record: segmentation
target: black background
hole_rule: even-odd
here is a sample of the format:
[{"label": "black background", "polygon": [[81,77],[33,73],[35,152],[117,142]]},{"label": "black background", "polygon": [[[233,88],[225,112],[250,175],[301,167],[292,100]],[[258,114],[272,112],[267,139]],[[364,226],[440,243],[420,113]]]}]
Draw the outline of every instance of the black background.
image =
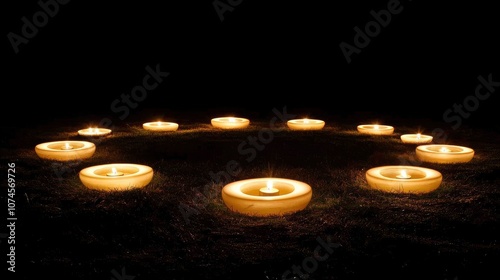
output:
[{"label": "black background", "polygon": [[[33,15],[42,9],[37,1],[8,1],[3,9],[5,58],[4,95],[6,119],[29,118],[39,120],[68,115],[89,114],[115,114],[111,109],[111,103],[142,83],[148,65],[171,74],[130,112],[138,113],[149,108],[193,112],[206,108],[230,108],[235,111],[254,110],[268,111],[277,106],[320,108],[332,114],[361,111],[441,118],[444,112],[473,94],[478,83],[477,77],[492,74],[493,80],[500,81],[498,67],[500,47],[497,18],[498,14],[493,2],[483,1],[400,1],[401,13],[391,15],[391,21],[348,63],[339,46],[341,42],[354,45],[354,27],[364,28],[373,18],[369,11],[387,9],[388,1],[233,1],[233,10],[224,12],[222,22],[212,1],[99,1],[93,2],[72,0],[65,4],[59,4],[59,11],[25,44],[20,44],[16,54],[7,35],[11,32],[22,36],[23,16],[33,21]],[[500,89],[481,102],[467,120],[484,122],[495,120]]]}]

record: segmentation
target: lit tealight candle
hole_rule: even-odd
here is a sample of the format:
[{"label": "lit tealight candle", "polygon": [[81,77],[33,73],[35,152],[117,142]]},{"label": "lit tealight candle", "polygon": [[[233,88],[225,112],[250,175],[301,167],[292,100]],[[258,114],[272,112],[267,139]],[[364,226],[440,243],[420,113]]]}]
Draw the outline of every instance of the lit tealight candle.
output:
[{"label": "lit tealight candle", "polygon": [[[261,216],[259,217],[282,215],[290,214],[302,210],[307,207],[312,197],[312,190],[311,186],[303,182],[282,178],[265,177],[261,178],[248,179],[232,182],[224,186],[222,190],[222,198],[226,206],[232,211],[252,216]],[[279,189],[279,193],[272,190]],[[270,195],[267,194],[268,192],[275,193]]]},{"label": "lit tealight candle", "polygon": [[112,167],[111,172],[105,174],[110,177],[112,177],[123,176],[125,174],[122,172],[116,171],[118,170],[114,167]]},{"label": "lit tealight candle", "polygon": [[421,144],[428,143],[432,142],[433,138],[432,136],[428,135],[424,135],[420,133],[416,133],[418,134],[404,134],[400,137],[403,143],[416,144]]},{"label": "lit tealight candle", "polygon": [[453,145],[437,145],[423,145],[417,146],[416,150],[416,154],[419,159],[423,161],[429,162],[440,163],[462,163],[469,162],[474,156],[474,150],[468,147],[459,146]]},{"label": "lit tealight candle", "polygon": [[41,158],[46,159],[61,161],[80,160],[90,158],[94,153],[96,148],[94,143],[85,141],[56,141],[54,142],[49,142],[43,143],[36,145],[35,150],[36,154]]},{"label": "lit tealight candle", "polygon": [[92,166],[82,169],[79,174],[80,179],[84,186],[90,189],[105,191],[124,191],[138,188],[142,188],[146,186],[151,182],[154,173],[151,167],[144,165],[128,163],[113,163],[108,164]]},{"label": "lit tealight candle", "polygon": [[67,142],[60,148],[63,150],[72,150],[73,148],[73,146],[72,146]]},{"label": "lit tealight candle", "polygon": [[357,130],[361,133],[369,134],[374,135],[391,135],[394,131],[394,127],[392,126],[386,125],[372,124],[374,125],[369,124],[365,124],[363,125],[359,125],[357,126]]},{"label": "lit tealight candle", "polygon": [[87,133],[91,135],[95,135],[99,133],[99,129],[97,128],[88,128],[87,131]]},{"label": "lit tealight candle", "polygon": [[325,123],[323,120],[311,119],[303,118],[305,119],[295,119],[287,121],[287,126],[292,130],[320,130],[324,127]]},{"label": "lit tealight candle", "polygon": [[401,170],[399,175],[396,175],[397,178],[402,179],[407,179],[411,178],[411,175],[407,174],[406,170]]},{"label": "lit tealight candle", "polygon": [[273,187],[273,182],[271,181],[267,181],[267,183],[266,187],[262,188],[259,190],[259,194],[263,196],[271,196],[278,195],[279,193],[279,189]]},{"label": "lit tealight candle", "polygon": [[212,126],[217,128],[226,129],[241,129],[246,128],[248,127],[250,123],[249,119],[236,117],[220,117],[216,118],[213,118],[211,121]]},{"label": "lit tealight candle", "polygon": [[448,153],[452,151],[448,148],[443,146],[444,147],[442,147],[438,150],[441,152]]},{"label": "lit tealight candle", "polygon": [[156,122],[148,122],[143,124],[143,128],[146,130],[155,131],[175,131],[177,130],[179,126],[177,123],[169,122],[158,121]]},{"label": "lit tealight candle", "polygon": [[366,173],[366,179],[368,184],[371,188],[387,192],[396,193],[428,193],[433,191],[439,187],[442,181],[442,177],[441,173],[435,170],[427,168],[412,166],[379,166],[381,167],[370,168]]},{"label": "lit tealight candle", "polygon": [[89,127],[91,128],[78,130],[78,134],[84,136],[103,136],[107,135],[111,133],[111,131],[110,129],[100,128],[95,128]]}]

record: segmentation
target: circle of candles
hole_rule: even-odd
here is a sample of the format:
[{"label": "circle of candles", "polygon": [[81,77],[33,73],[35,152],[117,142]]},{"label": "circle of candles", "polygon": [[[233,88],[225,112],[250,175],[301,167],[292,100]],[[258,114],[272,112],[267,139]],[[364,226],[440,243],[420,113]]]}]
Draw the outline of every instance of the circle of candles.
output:
[{"label": "circle of candles", "polygon": [[143,124],[143,128],[146,130],[155,131],[175,131],[178,129],[179,125],[176,123],[170,122],[166,122],[159,121],[155,122],[147,122]]},{"label": "circle of candles", "polygon": [[391,135],[394,131],[394,127],[392,126],[387,125],[371,124],[365,124],[361,125],[358,125],[357,128],[358,132],[366,134],[377,135]]},{"label": "circle of candles", "polygon": [[302,119],[296,119],[288,120],[287,122],[287,126],[292,130],[320,130],[325,126],[325,122],[323,120],[313,119],[304,118]]},{"label": "circle of candles", "polygon": [[381,167],[370,168],[365,174],[368,185],[372,188],[386,192],[397,193],[427,193],[433,191],[439,187],[442,181],[442,174],[435,170],[427,168],[412,166],[379,166]]},{"label": "circle of candles", "polygon": [[82,169],[79,173],[79,177],[83,185],[90,189],[105,191],[121,191],[144,187],[151,182],[154,173],[152,168],[146,165],[127,163],[114,163],[110,164],[106,164],[93,166]]},{"label": "circle of candles", "polygon": [[95,153],[96,147],[94,143],[85,141],[56,141],[52,142],[48,142],[37,144],[35,147],[35,151],[38,156],[43,159],[53,160],[58,161],[62,161],[81,160],[89,158]]},{"label": "circle of candles", "polygon": [[219,117],[211,119],[211,123],[213,127],[217,128],[226,129],[241,129],[246,128],[248,127],[250,123],[249,119],[236,117]]},{"label": "circle of candles", "polygon": [[267,178],[258,178],[235,181],[224,186],[222,190],[222,197],[226,206],[232,211],[251,216],[258,216],[262,217],[269,216],[276,216],[290,214],[305,209],[311,200],[312,194],[312,189],[308,184],[296,180],[281,178],[265,177]]},{"label": "circle of candles", "polygon": [[420,145],[416,147],[416,152],[417,158],[422,161],[434,163],[465,163],[471,161],[474,156],[474,150],[468,147],[459,146],[455,145],[433,144],[427,145]]},{"label": "circle of candles", "polygon": [[418,133],[416,134],[404,134],[400,136],[401,139],[403,143],[414,144],[423,144],[432,142],[433,138],[433,137],[429,135],[425,135]]}]

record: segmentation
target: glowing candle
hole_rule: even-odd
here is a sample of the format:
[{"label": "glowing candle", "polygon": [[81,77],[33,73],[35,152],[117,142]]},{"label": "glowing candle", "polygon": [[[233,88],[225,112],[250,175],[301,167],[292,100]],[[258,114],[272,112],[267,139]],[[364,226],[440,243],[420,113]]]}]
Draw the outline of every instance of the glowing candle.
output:
[{"label": "glowing candle", "polygon": [[49,142],[43,143],[36,145],[35,150],[36,154],[41,158],[46,159],[61,161],[80,160],[90,158],[94,154],[96,147],[94,143],[85,141],[56,141],[54,142]]},{"label": "glowing candle", "polygon": [[224,129],[241,129],[246,128],[248,127],[250,123],[249,119],[236,117],[219,117],[211,119],[211,123],[213,127]]},{"label": "glowing candle", "polygon": [[63,150],[69,150],[73,149],[73,145],[72,147],[67,141],[61,148]]},{"label": "glowing candle", "polygon": [[303,118],[305,119],[295,119],[287,121],[287,126],[292,130],[318,130],[322,129],[325,125],[325,123],[323,120],[311,119]]},{"label": "glowing candle", "polygon": [[387,125],[371,124],[366,124],[362,125],[357,125],[357,130],[361,133],[375,135],[391,135],[394,131],[394,127],[392,126]]},{"label": "glowing candle", "polygon": [[269,181],[267,181],[266,187],[262,188],[259,190],[259,194],[265,196],[269,196],[278,195],[279,193],[279,189],[273,187],[273,183],[270,179]]},{"label": "glowing candle", "polygon": [[98,165],[85,168],[80,171],[79,176],[81,181],[87,188],[92,189],[106,191],[124,191],[139,188],[143,188],[151,182],[154,173],[151,167],[144,165],[128,163],[113,163],[111,164]]},{"label": "glowing candle", "polygon": [[406,170],[401,170],[399,175],[396,175],[397,178],[403,179],[407,179],[411,178],[411,175],[407,174]]},{"label": "glowing candle", "polygon": [[404,134],[400,137],[403,143],[415,144],[419,144],[430,143],[433,139],[433,137],[428,135],[423,135],[420,133],[416,133],[418,134]]},{"label": "glowing candle", "polygon": [[442,147],[438,150],[441,152],[449,153],[451,150],[448,148],[443,146],[444,147]]},{"label": "glowing candle", "polygon": [[117,171],[117,170],[114,166],[113,168],[112,166],[111,171],[110,173],[106,173],[106,175],[111,177],[122,176],[125,174],[122,172]]},{"label": "glowing candle", "polygon": [[[255,178],[232,182],[223,187],[222,192],[222,198],[226,206],[233,211],[252,216],[272,216],[290,214],[304,209],[310,202],[312,195],[312,190],[311,186],[303,182],[284,178],[267,177],[263,178]],[[279,194],[271,195],[266,195],[268,188],[272,190],[273,188],[279,190]]]},{"label": "glowing candle", "polygon": [[371,168],[366,173],[366,179],[368,184],[371,188],[387,192],[396,193],[426,193],[431,192],[438,188],[442,181],[442,177],[441,173],[435,170],[427,168],[412,166],[381,166],[379,167]]},{"label": "glowing candle", "polygon": [[470,148],[461,146],[451,145],[446,145],[423,145],[417,146],[416,150],[416,154],[419,159],[423,161],[429,162],[440,163],[462,163],[469,162],[474,156],[474,150]]},{"label": "glowing candle", "polygon": [[177,123],[169,122],[158,121],[156,122],[148,122],[143,124],[143,128],[146,130],[155,131],[175,131],[177,130],[179,126]]},{"label": "glowing candle", "polygon": [[111,133],[111,131],[110,129],[100,128],[95,128],[89,127],[91,128],[78,130],[78,134],[84,136],[103,136],[107,135]]}]

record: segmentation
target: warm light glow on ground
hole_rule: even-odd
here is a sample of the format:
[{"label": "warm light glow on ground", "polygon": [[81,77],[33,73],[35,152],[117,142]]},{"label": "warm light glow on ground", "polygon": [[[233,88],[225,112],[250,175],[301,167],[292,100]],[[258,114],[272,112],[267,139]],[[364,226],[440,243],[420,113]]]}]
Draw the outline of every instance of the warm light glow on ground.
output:
[{"label": "warm light glow on ground", "polygon": [[[261,178],[249,179],[233,182],[226,185],[222,190],[222,197],[225,204],[230,210],[251,216],[272,216],[290,214],[305,209],[312,197],[312,188],[306,183],[294,180],[281,178],[270,178]],[[272,195],[263,194],[268,188]],[[276,189],[280,192],[276,194],[273,189]]]},{"label": "warm light glow on ground", "polygon": [[36,153],[40,158],[58,161],[62,161],[81,160],[89,158],[95,153],[96,147],[94,143],[85,141],[75,141],[70,140],[66,141],[47,142],[36,145],[35,150]]}]

